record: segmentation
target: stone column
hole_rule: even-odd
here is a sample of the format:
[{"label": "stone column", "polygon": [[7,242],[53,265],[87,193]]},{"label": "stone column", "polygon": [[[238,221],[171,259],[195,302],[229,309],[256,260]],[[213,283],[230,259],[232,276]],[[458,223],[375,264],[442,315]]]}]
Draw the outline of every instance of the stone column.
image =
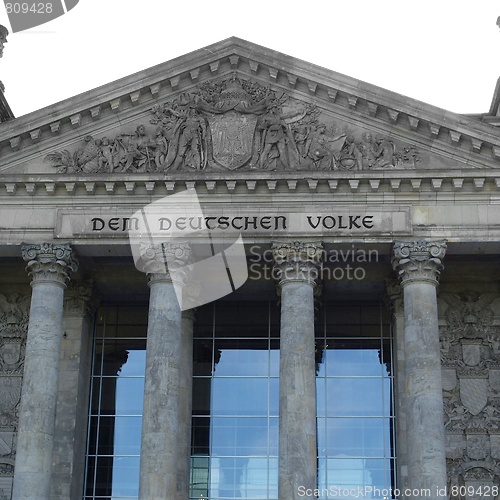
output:
[{"label": "stone column", "polygon": [[180,405],[180,385],[181,365],[186,362],[182,357],[183,351],[181,310],[176,294],[175,287],[183,284],[177,281],[181,274],[173,271],[174,267],[181,267],[188,256],[188,246],[184,244],[162,244],[146,248],[143,256],[149,260],[144,268],[148,271],[150,292],[144,397],[139,490],[139,500],[160,500],[177,498],[177,483],[180,429],[179,425]]},{"label": "stone column", "polygon": [[177,495],[178,500],[185,500],[189,498],[190,475],[191,451],[191,432],[192,410],[193,360],[193,336],[194,310],[182,311],[182,326],[180,378],[179,405],[178,467],[177,484]]},{"label": "stone column", "polygon": [[426,497],[437,500],[441,499],[447,485],[440,352],[436,287],[442,267],[442,260],[446,251],[446,242],[409,241],[411,242],[394,242],[393,268],[397,271],[403,289],[404,317],[405,394],[407,429],[407,452],[408,472],[407,487],[421,492],[415,496],[423,496],[422,490],[430,490],[430,495],[426,493]]},{"label": "stone column", "polygon": [[19,423],[13,492],[13,500],[49,500],[55,425],[62,329],[64,290],[72,272],[77,269],[77,264],[69,244],[47,244],[22,245],[22,256],[27,263],[27,269],[32,279],[32,291],[22,391],[19,412]]},{"label": "stone column", "polygon": [[[317,243],[289,242],[291,243],[274,243],[273,254],[278,285],[278,292],[281,296],[280,365],[280,411],[279,434],[279,500],[286,500],[298,498],[299,487],[311,490],[317,487],[317,454],[315,356],[314,331],[314,293],[318,277],[323,246]],[[314,499],[313,495],[300,496],[305,499]]]}]

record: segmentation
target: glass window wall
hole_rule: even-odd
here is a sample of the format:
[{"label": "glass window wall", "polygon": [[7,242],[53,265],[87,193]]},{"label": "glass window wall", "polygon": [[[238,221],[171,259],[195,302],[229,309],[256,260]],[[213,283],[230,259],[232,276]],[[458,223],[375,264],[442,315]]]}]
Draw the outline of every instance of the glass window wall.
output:
[{"label": "glass window wall", "polygon": [[351,494],[342,496],[342,492],[362,491],[368,499],[376,489],[380,491],[394,489],[394,418],[393,405],[392,340],[388,316],[382,304],[343,303],[326,303],[319,316],[316,328],[318,463],[318,478],[319,488],[323,494],[318,498],[327,500],[333,496],[330,492],[335,491],[337,498],[349,498]]},{"label": "glass window wall", "polygon": [[[190,498],[216,500],[277,500],[278,466],[279,369],[279,307],[276,301],[246,302],[220,301],[197,309],[194,329],[192,442]],[[318,451],[319,489],[351,487],[387,489],[394,486],[394,418],[393,414],[391,333],[385,308],[377,303],[326,303],[317,315],[316,344]],[[86,475],[85,500],[121,500],[138,498],[139,466],[148,307],[109,306],[99,309],[95,332]],[[319,498],[327,500],[332,497],[325,494]]]}]

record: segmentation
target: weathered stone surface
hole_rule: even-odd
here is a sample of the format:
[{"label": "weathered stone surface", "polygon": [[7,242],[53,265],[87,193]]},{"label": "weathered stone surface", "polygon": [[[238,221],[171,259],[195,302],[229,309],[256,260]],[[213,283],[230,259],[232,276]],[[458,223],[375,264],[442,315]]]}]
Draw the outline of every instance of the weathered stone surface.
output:
[{"label": "weathered stone surface", "polygon": [[[315,360],[314,327],[314,292],[322,255],[322,246],[316,243],[290,242],[292,243],[275,243],[272,248],[276,268],[278,272],[278,284],[281,301],[280,353],[280,412],[279,435],[279,477],[278,492],[280,500],[284,500],[296,496],[299,486],[313,491],[317,483],[317,473],[316,458],[317,452],[316,415]],[[303,498],[314,498],[308,495]]]},{"label": "weathered stone surface", "polygon": [[430,489],[432,498],[439,498],[436,488],[443,489],[447,484],[444,429],[440,353],[436,288],[446,247],[445,242],[396,242],[394,246],[393,268],[398,271],[403,288],[405,335],[404,343],[405,363],[407,435],[408,488]]},{"label": "weathered stone surface", "polygon": [[443,394],[445,414],[445,427],[447,443],[456,443],[457,447],[447,447],[448,473],[449,488],[464,481],[476,495],[468,495],[467,498],[493,498],[488,492],[494,483],[495,472],[500,465],[500,443],[498,439],[499,426],[498,393],[496,378],[500,358],[498,348],[498,323],[496,319],[498,315],[498,293],[480,293],[475,290],[458,287],[455,291],[439,294],[443,304],[442,316],[444,320],[441,329],[441,351],[443,372],[455,372],[458,384],[443,386]]},{"label": "weathered stone surface", "polygon": [[112,138],[105,136],[97,139],[89,135],[84,138],[84,145],[72,152],[65,150],[49,154],[46,158],[63,173],[105,173],[175,171],[231,171],[239,169],[269,171],[287,171],[308,170],[319,171],[342,170],[415,169],[420,157],[417,147],[410,145],[396,146],[395,141],[383,135],[360,130],[356,135],[345,125],[341,132],[335,122],[324,123],[319,108],[308,103],[274,91],[252,80],[238,78],[234,75],[216,82],[204,82],[193,93],[184,93],[174,100],[152,107],[154,132],[143,123],[139,124],[133,132],[121,133]]},{"label": "weathered stone surface", "polygon": [[149,274],[150,296],[148,326],[145,382],[139,489],[139,498],[145,500],[161,500],[166,498],[177,499],[178,456],[180,437],[180,382],[183,347],[183,333],[181,311],[169,273]]},{"label": "weathered stone surface", "polygon": [[51,498],[50,485],[52,466],[52,456],[54,445],[55,416],[58,387],[60,353],[61,349],[64,290],[72,272],[76,270],[77,264],[69,245],[40,244],[23,246],[23,257],[28,263],[27,268],[32,278],[32,292],[21,402],[19,410],[19,425],[13,495],[13,500],[47,500]]},{"label": "weathered stone surface", "polygon": [[10,500],[11,496],[16,452],[16,442],[18,423],[18,408],[21,396],[22,379],[25,357],[26,341],[29,313],[30,296],[21,294],[13,290],[4,289],[5,295],[0,293],[0,497]]}]

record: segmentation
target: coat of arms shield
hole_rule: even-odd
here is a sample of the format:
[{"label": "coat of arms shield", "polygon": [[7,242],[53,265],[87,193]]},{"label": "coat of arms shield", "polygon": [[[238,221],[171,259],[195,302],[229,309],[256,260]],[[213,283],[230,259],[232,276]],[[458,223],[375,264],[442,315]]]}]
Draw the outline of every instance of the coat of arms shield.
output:
[{"label": "coat of arms shield", "polygon": [[232,110],[223,114],[210,116],[208,120],[210,127],[212,141],[213,155],[213,159],[219,164],[227,169],[234,170],[239,168],[249,161],[252,155],[252,147],[254,134],[257,121],[257,116],[252,114],[245,114]]},{"label": "coat of arms shield", "polygon": [[484,378],[460,378],[460,395],[462,403],[472,415],[478,415],[485,407],[487,403],[487,380]]}]

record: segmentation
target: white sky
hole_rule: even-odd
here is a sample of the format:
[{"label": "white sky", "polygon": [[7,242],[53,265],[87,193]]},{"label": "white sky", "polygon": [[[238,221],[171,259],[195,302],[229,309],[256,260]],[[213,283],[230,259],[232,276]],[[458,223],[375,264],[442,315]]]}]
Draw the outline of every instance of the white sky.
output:
[{"label": "white sky", "polygon": [[[0,64],[0,77],[6,88],[5,95],[15,115],[22,115],[232,36],[238,37],[445,109],[460,113],[480,113],[488,111],[497,79],[500,75],[500,30],[496,24],[500,9],[499,0],[329,0],[303,1],[252,0],[244,1],[176,0],[80,0],[79,4],[67,14],[51,22],[27,31],[10,34]],[[0,3],[0,23],[11,29],[5,10]]]}]

